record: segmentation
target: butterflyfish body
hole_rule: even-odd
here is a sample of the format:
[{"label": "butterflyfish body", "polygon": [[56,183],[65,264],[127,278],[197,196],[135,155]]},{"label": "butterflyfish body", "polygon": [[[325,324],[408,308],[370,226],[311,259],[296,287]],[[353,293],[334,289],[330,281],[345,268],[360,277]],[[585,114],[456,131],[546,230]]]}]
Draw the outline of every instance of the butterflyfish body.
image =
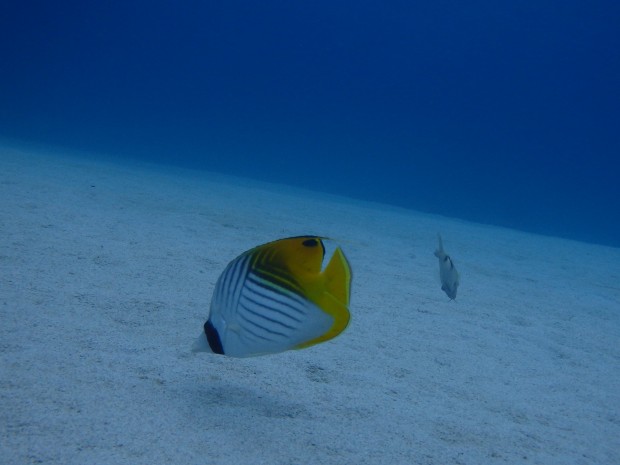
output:
[{"label": "butterflyfish body", "polygon": [[439,259],[439,265],[441,288],[451,300],[455,300],[457,293],[457,289],[460,282],[460,278],[458,273],[451,258],[444,250],[441,235],[438,235],[438,248],[433,254]]},{"label": "butterflyfish body", "polygon": [[235,357],[249,357],[308,347],[334,338],[346,328],[350,318],[349,310],[351,270],[342,250],[337,247],[327,266],[322,270],[325,247],[321,238],[314,236],[301,236],[274,241],[249,250],[230,262],[216,283],[212,297],[209,317],[204,326],[204,330],[192,348],[196,352],[203,351]]}]

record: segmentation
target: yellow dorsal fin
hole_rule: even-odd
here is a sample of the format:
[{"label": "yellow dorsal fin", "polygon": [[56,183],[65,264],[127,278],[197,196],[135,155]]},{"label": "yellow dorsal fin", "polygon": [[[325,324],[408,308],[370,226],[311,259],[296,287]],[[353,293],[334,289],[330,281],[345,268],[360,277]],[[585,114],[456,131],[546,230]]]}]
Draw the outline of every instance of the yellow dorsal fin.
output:
[{"label": "yellow dorsal fin", "polygon": [[323,259],[324,247],[320,237],[312,236],[298,236],[274,241],[255,248],[248,252],[254,256],[254,265],[266,269],[276,268],[285,270],[297,278],[303,279],[309,279],[320,272]]}]

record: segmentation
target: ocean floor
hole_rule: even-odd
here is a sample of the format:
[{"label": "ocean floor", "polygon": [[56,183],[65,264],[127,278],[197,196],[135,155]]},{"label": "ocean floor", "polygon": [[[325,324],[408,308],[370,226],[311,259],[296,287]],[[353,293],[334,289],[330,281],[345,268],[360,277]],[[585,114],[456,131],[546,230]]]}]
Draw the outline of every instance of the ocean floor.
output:
[{"label": "ocean floor", "polygon": [[[620,249],[536,235],[220,175],[146,165],[0,149],[0,464],[435,464],[620,464]],[[327,235],[341,245],[353,268],[351,324],[343,334],[329,342],[303,350],[246,360],[189,352],[207,317],[212,287],[228,262],[245,250],[268,241],[303,234]],[[451,302],[440,289],[437,259],[433,256],[439,231],[462,277],[457,300]]]}]

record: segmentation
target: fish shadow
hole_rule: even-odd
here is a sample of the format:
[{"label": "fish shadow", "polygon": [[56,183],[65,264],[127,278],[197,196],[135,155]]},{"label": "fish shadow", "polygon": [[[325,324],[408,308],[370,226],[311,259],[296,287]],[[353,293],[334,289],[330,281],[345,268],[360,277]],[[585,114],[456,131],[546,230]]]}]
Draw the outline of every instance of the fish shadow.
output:
[{"label": "fish shadow", "polygon": [[196,421],[204,420],[211,424],[215,421],[223,422],[230,421],[237,417],[264,419],[284,419],[311,418],[311,414],[304,404],[285,400],[270,392],[245,386],[218,383],[211,385],[205,385],[194,389],[187,397],[191,402],[191,411]]}]

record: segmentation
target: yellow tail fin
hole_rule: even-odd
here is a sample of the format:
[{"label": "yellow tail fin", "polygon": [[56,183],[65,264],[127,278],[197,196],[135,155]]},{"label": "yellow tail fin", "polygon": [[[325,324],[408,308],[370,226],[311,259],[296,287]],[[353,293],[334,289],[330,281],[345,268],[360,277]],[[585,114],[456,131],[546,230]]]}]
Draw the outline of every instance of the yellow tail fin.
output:
[{"label": "yellow tail fin", "polygon": [[340,247],[337,247],[329,263],[323,273],[325,281],[325,286],[326,292],[330,294],[337,300],[346,306],[349,306],[350,296],[351,272],[350,267]]},{"label": "yellow tail fin", "polygon": [[304,348],[310,346],[332,339],[341,333],[348,325],[350,318],[350,314],[348,308],[350,297],[351,271],[348,263],[341,249],[337,248],[329,263],[322,274],[324,287],[322,292],[315,296],[313,300],[323,311],[331,316],[335,320],[328,331],[319,337],[299,345],[297,348]]}]

